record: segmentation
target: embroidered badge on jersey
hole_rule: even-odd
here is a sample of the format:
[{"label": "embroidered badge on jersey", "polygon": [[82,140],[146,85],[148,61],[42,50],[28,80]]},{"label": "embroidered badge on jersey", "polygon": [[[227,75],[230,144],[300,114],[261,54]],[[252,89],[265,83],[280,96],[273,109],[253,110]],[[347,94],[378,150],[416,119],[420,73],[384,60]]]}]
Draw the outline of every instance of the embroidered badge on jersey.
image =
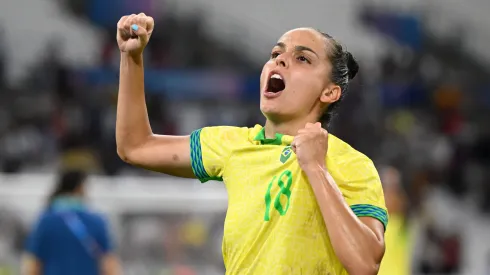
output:
[{"label": "embroidered badge on jersey", "polygon": [[290,146],[286,146],[283,150],[281,154],[280,159],[281,163],[283,163],[283,164],[290,158],[292,151],[291,147]]}]

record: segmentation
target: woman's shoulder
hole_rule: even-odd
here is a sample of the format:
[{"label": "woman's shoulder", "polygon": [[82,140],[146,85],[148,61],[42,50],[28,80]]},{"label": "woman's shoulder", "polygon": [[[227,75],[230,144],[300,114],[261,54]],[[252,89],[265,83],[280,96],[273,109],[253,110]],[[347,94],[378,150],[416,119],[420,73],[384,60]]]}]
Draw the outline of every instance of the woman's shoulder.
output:
[{"label": "woman's shoulder", "polygon": [[351,145],[339,138],[333,135],[329,134],[328,148],[327,161],[331,161],[333,165],[334,165],[338,168],[356,170],[360,167],[368,167],[372,170],[375,171],[374,165],[372,160],[368,156],[352,147]]},{"label": "woman's shoulder", "polygon": [[257,127],[250,128],[250,127],[226,126],[208,126],[197,130],[192,134],[198,134],[202,137],[209,139],[214,139],[221,142],[235,142],[246,141],[250,140],[250,136],[257,132],[256,129]]}]

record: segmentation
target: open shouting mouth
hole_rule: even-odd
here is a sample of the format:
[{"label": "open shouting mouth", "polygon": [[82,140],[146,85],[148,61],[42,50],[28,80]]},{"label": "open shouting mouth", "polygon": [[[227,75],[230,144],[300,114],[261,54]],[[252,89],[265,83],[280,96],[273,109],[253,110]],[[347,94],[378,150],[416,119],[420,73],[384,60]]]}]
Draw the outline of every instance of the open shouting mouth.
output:
[{"label": "open shouting mouth", "polygon": [[271,98],[278,97],[283,90],[285,89],[286,85],[286,84],[283,77],[279,72],[273,71],[269,74],[267,85],[264,94],[266,97]]}]

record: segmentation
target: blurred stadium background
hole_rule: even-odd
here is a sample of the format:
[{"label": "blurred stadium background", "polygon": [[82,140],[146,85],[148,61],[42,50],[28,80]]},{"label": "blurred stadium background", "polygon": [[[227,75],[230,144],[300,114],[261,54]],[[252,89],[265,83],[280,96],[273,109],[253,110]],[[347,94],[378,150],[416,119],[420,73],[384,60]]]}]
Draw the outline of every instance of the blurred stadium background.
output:
[{"label": "blurred stadium background", "polygon": [[116,153],[114,134],[119,55],[115,39],[116,23],[121,15],[142,12],[155,17],[156,28],[146,52],[146,87],[150,119],[155,133],[186,134],[204,125],[229,125],[252,126],[263,121],[258,106],[259,74],[273,44],[284,31],[299,26],[314,26],[341,40],[360,62],[361,71],[340,111],[331,131],[372,158],[379,167],[394,167],[402,176],[401,182],[408,199],[408,209],[400,214],[405,220],[407,246],[402,247],[410,257],[411,274],[453,274],[490,275],[490,60],[490,16],[490,2],[486,0],[442,0],[310,1],[140,0],[3,0],[0,11],[0,269],[2,275],[17,274],[25,237],[42,206],[58,170],[65,168],[80,168],[90,172],[90,203],[109,217],[126,274],[223,274],[221,255],[222,224],[226,209],[226,192],[220,183],[201,185],[192,180],[181,180],[136,169],[121,162]]}]

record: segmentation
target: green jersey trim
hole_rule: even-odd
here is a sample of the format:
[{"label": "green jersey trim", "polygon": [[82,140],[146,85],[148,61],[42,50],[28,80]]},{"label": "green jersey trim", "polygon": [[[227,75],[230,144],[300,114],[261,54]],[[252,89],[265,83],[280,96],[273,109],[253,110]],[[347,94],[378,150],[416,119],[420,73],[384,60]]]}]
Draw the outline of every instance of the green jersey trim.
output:
[{"label": "green jersey trim", "polygon": [[202,159],[202,151],[200,138],[201,130],[203,129],[199,129],[192,132],[190,136],[190,143],[191,165],[192,169],[196,177],[203,183],[211,180],[222,181],[224,180],[220,177],[213,177],[209,176],[204,167]]},{"label": "green jersey trim", "polygon": [[355,204],[357,205],[352,205],[350,206],[352,210],[357,217],[371,217],[377,219],[383,224],[385,230],[385,232],[387,227],[388,221],[388,214],[386,210],[376,206],[367,204]]},{"label": "green jersey trim", "polygon": [[255,137],[254,139],[255,141],[259,141],[262,145],[282,145],[282,140],[283,134],[276,133],[274,138],[269,139],[265,137],[265,128],[262,128]]}]

